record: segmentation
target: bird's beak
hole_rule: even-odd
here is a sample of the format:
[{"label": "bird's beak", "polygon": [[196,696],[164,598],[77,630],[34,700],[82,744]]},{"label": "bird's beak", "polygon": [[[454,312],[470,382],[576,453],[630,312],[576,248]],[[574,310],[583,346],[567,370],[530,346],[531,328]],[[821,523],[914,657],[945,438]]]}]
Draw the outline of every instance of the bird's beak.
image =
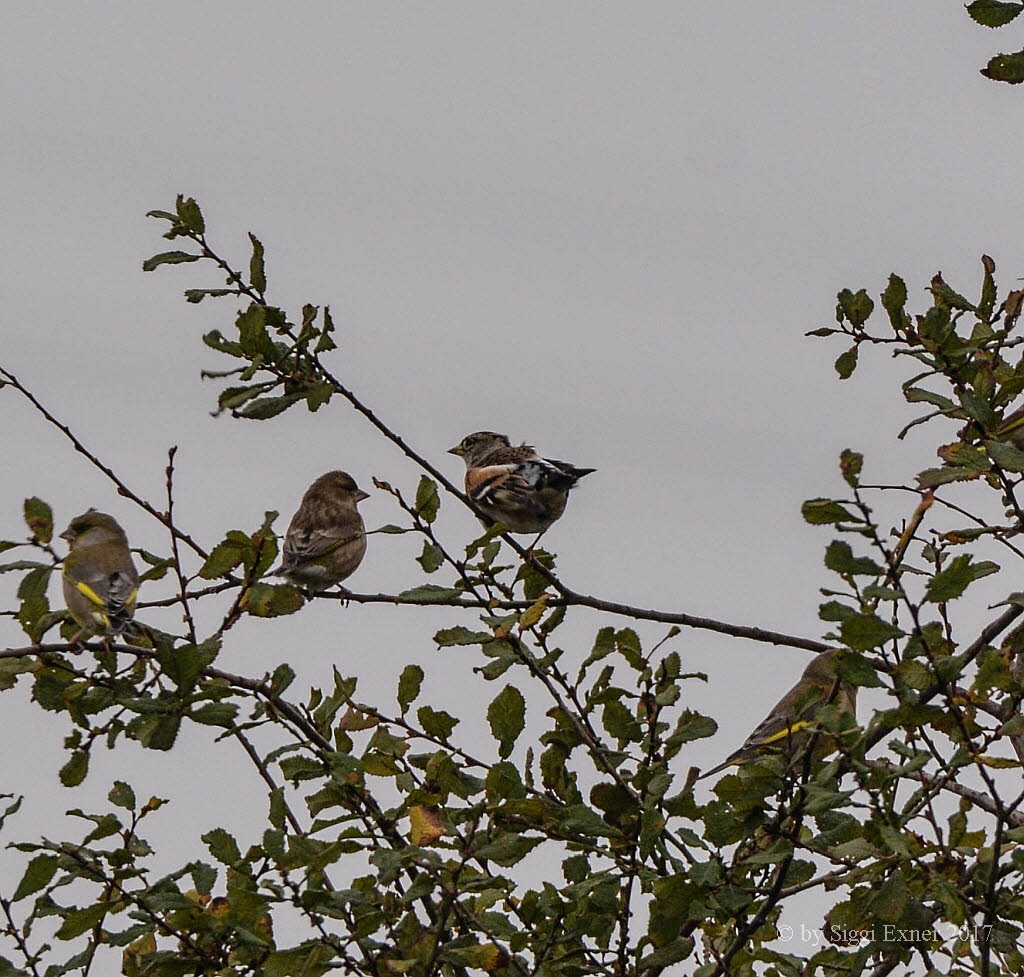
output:
[{"label": "bird's beak", "polygon": [[462,457],[464,456],[464,451],[461,446],[462,445],[458,445],[449,449],[448,449],[447,453]]},{"label": "bird's beak", "polygon": [[59,534],[59,537],[69,542],[69,544],[72,540],[74,535],[70,529],[70,528]]},{"label": "bird's beak", "polygon": [[370,497],[368,493],[362,490],[356,490],[355,499],[357,503],[367,499]]}]

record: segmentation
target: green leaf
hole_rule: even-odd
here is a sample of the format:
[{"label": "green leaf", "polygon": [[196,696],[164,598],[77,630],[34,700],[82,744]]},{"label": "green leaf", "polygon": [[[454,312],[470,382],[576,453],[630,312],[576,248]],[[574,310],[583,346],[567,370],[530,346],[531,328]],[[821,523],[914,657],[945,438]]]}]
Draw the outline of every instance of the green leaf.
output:
[{"label": "green leaf", "polygon": [[295,947],[272,952],[262,963],[259,969],[264,977],[322,977],[331,970],[331,962],[337,955],[337,951],[320,941],[310,941]]},{"label": "green leaf", "polygon": [[199,724],[229,728],[237,716],[239,710],[237,704],[228,702],[211,702],[190,711],[188,717]]},{"label": "green leaf", "polygon": [[415,508],[416,513],[425,523],[429,524],[433,522],[439,510],[440,502],[436,483],[426,476],[421,476],[416,495]]},{"label": "green leaf", "polygon": [[969,418],[977,422],[987,431],[993,431],[997,429],[999,423],[997,415],[991,405],[984,399],[969,391],[965,390],[957,394],[961,404]]},{"label": "green leaf", "polygon": [[925,402],[944,410],[953,411],[956,405],[949,398],[925,389],[917,387],[904,385],[903,390],[905,398],[909,403],[914,403]]},{"label": "green leaf", "polygon": [[858,347],[854,346],[842,354],[835,360],[834,367],[840,378],[844,380],[849,378],[855,370],[858,362]]},{"label": "green leaf", "polygon": [[296,613],[305,603],[305,598],[298,588],[285,584],[267,584],[258,582],[252,585],[247,592],[242,602],[250,615],[258,617],[276,617]]},{"label": "green leaf", "polygon": [[450,603],[463,596],[463,592],[452,588],[446,588],[431,584],[426,584],[402,592],[396,596],[396,602],[401,603],[425,604],[436,603]]},{"label": "green leaf", "polygon": [[50,854],[40,854],[30,861],[23,876],[11,899],[15,902],[36,892],[48,885],[55,874],[58,866],[58,856]]},{"label": "green leaf", "polygon": [[264,257],[265,253],[264,246],[250,231],[248,235],[252,245],[252,255],[250,261],[250,283],[253,288],[262,295],[266,292],[267,286]]},{"label": "green leaf", "polygon": [[1024,473],[1024,453],[1012,445],[1000,441],[986,440],[984,444],[989,456],[995,464],[1004,470],[1016,473]]},{"label": "green leaf", "polygon": [[491,641],[493,636],[487,632],[475,632],[461,626],[457,626],[452,628],[439,630],[434,636],[435,642],[441,647],[458,646],[480,644]]},{"label": "green leaf", "polygon": [[852,487],[856,487],[859,483],[859,479],[863,466],[863,454],[845,448],[841,453],[840,458],[840,471],[845,481]]},{"label": "green leaf", "polygon": [[242,563],[246,556],[251,554],[252,548],[251,541],[243,534],[233,530],[228,535],[225,540],[215,546],[204,564],[199,571],[199,576],[206,580],[210,580],[229,575],[232,570]]},{"label": "green leaf", "polygon": [[208,847],[212,856],[223,864],[232,867],[238,864],[241,860],[241,854],[237,843],[231,834],[222,828],[215,828],[200,837]]},{"label": "green leaf", "polygon": [[522,836],[522,835],[507,834],[487,843],[476,849],[474,853],[476,857],[494,862],[501,867],[512,867],[522,860],[526,855],[543,842],[544,838]]},{"label": "green leaf", "polygon": [[820,498],[806,501],[802,504],[801,512],[804,519],[807,523],[814,525],[823,525],[844,522],[860,521],[836,502],[829,499]]},{"label": "green leaf", "polygon": [[939,302],[955,310],[962,311],[976,311],[974,304],[953,289],[938,275],[932,281],[928,289]]},{"label": "green leaf", "polygon": [[990,561],[982,561],[975,564],[970,554],[964,554],[954,558],[947,567],[935,575],[926,585],[926,600],[936,603],[941,603],[958,598],[972,582],[999,570],[999,566]]},{"label": "green leaf", "polygon": [[879,688],[884,686],[879,678],[875,669],[866,658],[858,654],[845,654],[838,658],[836,664],[836,672],[840,678],[860,687],[871,688]]},{"label": "green leaf", "polygon": [[193,198],[185,198],[179,194],[176,201],[176,209],[179,222],[188,230],[197,235],[205,234],[205,223],[199,206]]},{"label": "green leaf", "polygon": [[447,741],[459,721],[443,710],[436,710],[429,706],[422,706],[417,711],[417,719],[424,731],[430,735]]},{"label": "green leaf", "polygon": [[305,397],[305,393],[292,393],[281,396],[273,397],[263,397],[249,402],[245,407],[235,412],[236,416],[248,419],[265,420],[277,416]]},{"label": "green leaf", "polygon": [[66,787],[72,787],[80,785],[87,775],[89,762],[89,754],[82,750],[76,750],[60,770],[59,775],[60,782]]},{"label": "green leaf", "polygon": [[92,929],[102,921],[110,908],[110,904],[105,901],[99,904],[72,912],[66,917],[55,935],[58,939],[65,940],[73,939]]},{"label": "green leaf", "polygon": [[862,575],[876,576],[882,574],[882,568],[868,557],[855,557],[849,544],[841,540],[835,540],[827,546],[824,563],[826,567],[845,576]]},{"label": "green leaf", "polygon": [[126,783],[122,781],[114,781],[113,787],[108,794],[108,800],[113,804],[129,811],[133,811],[136,804],[136,799],[133,789]]},{"label": "green leaf", "polygon": [[907,289],[903,279],[894,274],[890,274],[887,286],[881,297],[881,302],[888,316],[894,331],[905,328],[907,317],[904,309],[907,299]]},{"label": "green leaf", "polygon": [[444,554],[440,547],[428,540],[424,540],[422,554],[416,559],[427,573],[433,573],[444,563]]},{"label": "green leaf", "polygon": [[424,677],[424,670],[417,664],[410,664],[404,668],[399,679],[397,698],[403,716],[407,711],[409,706],[419,695]]},{"label": "green leaf", "polygon": [[837,318],[840,322],[842,318],[846,319],[856,328],[862,326],[870,316],[874,308],[874,303],[863,288],[854,293],[847,289],[842,289],[837,296]]},{"label": "green leaf", "polygon": [[53,532],[53,515],[51,507],[37,496],[24,500],[23,509],[25,522],[35,538],[43,543],[51,543]]},{"label": "green leaf", "polygon": [[872,613],[862,613],[847,618],[840,624],[840,634],[844,643],[851,649],[859,651],[869,650],[903,634],[900,630]]},{"label": "green leaf", "polygon": [[493,736],[499,743],[499,754],[503,760],[510,756],[515,742],[525,727],[525,716],[526,704],[522,693],[512,685],[506,685],[490,704],[487,711],[487,718]]},{"label": "green leaf", "polygon": [[238,289],[222,288],[205,288],[203,289],[188,289],[184,291],[184,295],[188,303],[193,304],[198,304],[206,297],[220,297],[228,295],[238,294]]},{"label": "green leaf", "polygon": [[51,567],[41,567],[29,571],[20,581],[17,591],[17,597],[23,600],[44,597],[46,593],[52,571]]},{"label": "green leaf", "polygon": [[925,470],[917,476],[918,485],[923,488],[933,488],[953,482],[970,480],[978,478],[980,474],[979,470],[954,467],[945,467]]},{"label": "green leaf", "polygon": [[998,28],[1010,22],[1018,16],[1024,8],[1024,3],[1014,2],[1004,2],[1004,0],[975,0],[965,8],[973,20],[979,24],[991,28]]},{"label": "green leaf", "polygon": [[199,260],[201,256],[180,251],[170,251],[157,254],[144,261],[142,267],[144,271],[153,271],[158,267],[165,264],[192,263]]},{"label": "green leaf", "polygon": [[574,834],[579,834],[591,837],[620,837],[620,832],[609,824],[598,814],[590,808],[583,804],[575,804],[565,809],[560,818],[560,826],[563,831]]}]

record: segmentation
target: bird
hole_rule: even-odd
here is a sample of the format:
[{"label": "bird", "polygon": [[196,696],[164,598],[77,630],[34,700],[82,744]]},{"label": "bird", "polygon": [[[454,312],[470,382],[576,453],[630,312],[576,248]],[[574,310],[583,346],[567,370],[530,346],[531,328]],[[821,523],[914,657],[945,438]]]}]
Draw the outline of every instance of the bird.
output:
[{"label": "bird", "polygon": [[117,635],[131,629],[139,585],[139,575],[132,559],[125,532],[112,516],[92,508],[72,519],[60,537],[69,542],[69,552],[63,561],[62,576],[63,592],[68,611],[85,633],[92,635]]},{"label": "bird", "polygon": [[542,534],[563,514],[569,492],[582,477],[597,470],[592,468],[579,468],[565,462],[540,457],[532,446],[524,443],[513,447],[506,435],[481,430],[467,436],[448,452],[462,458],[466,465],[465,490],[481,515],[485,527],[501,522],[514,534]]},{"label": "bird", "polygon": [[358,503],[368,498],[369,494],[359,489],[352,476],[343,471],[331,471],[317,478],[306,491],[288,527],[284,540],[281,565],[270,574],[283,577],[293,584],[313,590],[324,590],[339,584],[353,573],[362,561],[366,550],[365,524],[357,509]]},{"label": "bird", "polygon": [[[763,755],[775,752],[785,755],[790,763],[800,755],[816,730],[815,715],[818,707],[831,702],[841,711],[856,716],[857,686],[838,678],[835,669],[838,650],[830,650],[817,655],[806,668],[798,681],[773,707],[767,716],[751,733],[741,747],[731,754],[724,762],[702,774],[702,778],[713,775],[731,766],[739,765]],[[827,733],[820,733],[814,747],[816,758],[824,757],[835,748],[831,738]]]}]

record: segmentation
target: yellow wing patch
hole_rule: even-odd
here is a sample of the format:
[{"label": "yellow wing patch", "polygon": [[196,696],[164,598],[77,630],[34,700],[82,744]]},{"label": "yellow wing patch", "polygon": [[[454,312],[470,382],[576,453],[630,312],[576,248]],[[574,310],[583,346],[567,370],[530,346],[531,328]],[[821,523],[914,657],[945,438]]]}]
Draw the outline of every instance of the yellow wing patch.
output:
[{"label": "yellow wing patch", "polygon": [[767,745],[789,737],[794,733],[814,725],[809,721],[797,721],[792,724],[781,731],[759,741],[757,745]]},{"label": "yellow wing patch", "polygon": [[91,602],[101,608],[106,608],[106,601],[99,596],[93,589],[83,582],[78,581],[74,581],[76,589],[82,594]]}]

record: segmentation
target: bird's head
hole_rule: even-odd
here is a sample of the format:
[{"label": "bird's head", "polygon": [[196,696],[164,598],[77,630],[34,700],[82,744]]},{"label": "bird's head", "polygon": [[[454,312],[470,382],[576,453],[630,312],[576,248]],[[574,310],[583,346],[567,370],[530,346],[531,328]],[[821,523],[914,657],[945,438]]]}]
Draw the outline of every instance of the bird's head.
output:
[{"label": "bird's head", "polygon": [[127,539],[123,530],[113,517],[94,508],[90,509],[72,519],[67,528],[60,534],[61,538],[67,540],[71,546],[84,543],[91,544],[108,541],[127,543]]},{"label": "bird's head", "polygon": [[510,447],[510,441],[506,435],[485,431],[481,431],[466,436],[459,444],[452,448],[448,452],[464,459],[468,467],[475,467],[493,451],[498,448],[505,447]]}]

